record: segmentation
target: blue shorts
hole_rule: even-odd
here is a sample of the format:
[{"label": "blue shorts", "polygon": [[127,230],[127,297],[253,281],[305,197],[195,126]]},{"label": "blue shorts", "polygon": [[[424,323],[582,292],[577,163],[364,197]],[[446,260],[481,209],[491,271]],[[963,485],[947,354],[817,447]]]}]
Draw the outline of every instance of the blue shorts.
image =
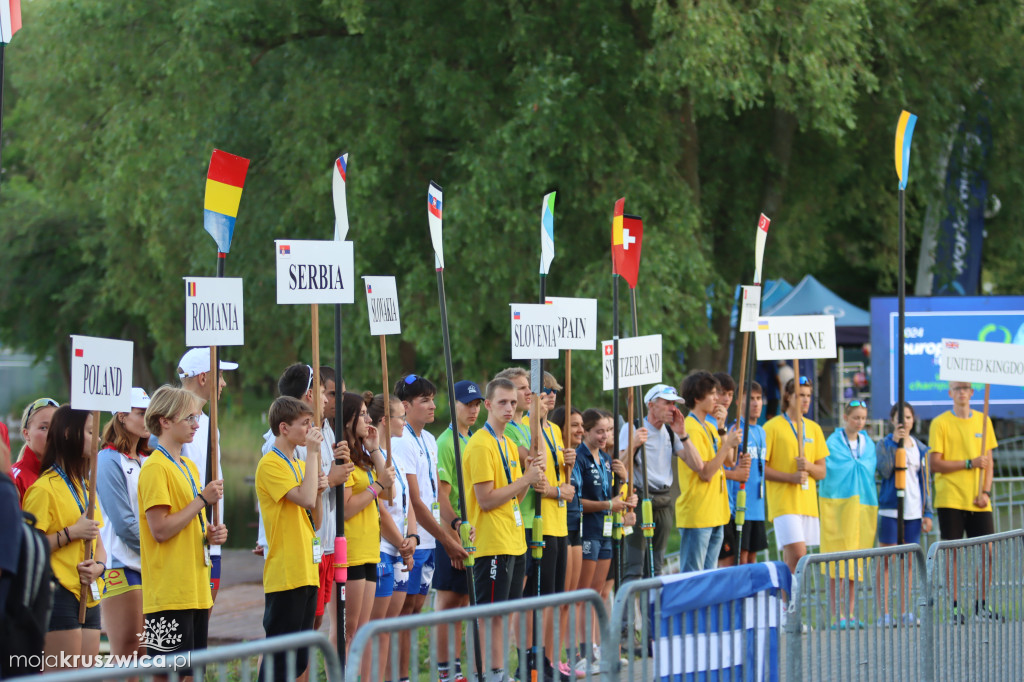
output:
[{"label": "blue shorts", "polygon": [[211,583],[210,581],[211,590],[217,590],[219,589],[221,574],[221,555],[212,555],[211,558]]},{"label": "blue shorts", "polygon": [[381,552],[381,561],[377,566],[377,580],[375,597],[390,597],[396,592],[405,593],[408,585],[408,573],[397,569],[404,568],[404,563],[400,557]]},{"label": "blue shorts", "polygon": [[[898,537],[897,530],[897,519],[884,516],[879,516],[878,521],[877,533],[879,542],[883,544],[893,545],[897,544]],[[904,541],[908,544],[919,544],[920,540],[922,525],[922,519],[904,520]]]},{"label": "blue shorts", "polygon": [[429,549],[419,549],[414,552],[414,565],[412,570],[409,574],[407,593],[411,595],[426,595],[429,590],[435,567],[434,556],[434,548]]},{"label": "blue shorts", "polygon": [[612,555],[612,538],[608,537],[598,537],[594,538],[584,538],[582,541],[582,547],[583,559],[593,561],[610,559]]}]

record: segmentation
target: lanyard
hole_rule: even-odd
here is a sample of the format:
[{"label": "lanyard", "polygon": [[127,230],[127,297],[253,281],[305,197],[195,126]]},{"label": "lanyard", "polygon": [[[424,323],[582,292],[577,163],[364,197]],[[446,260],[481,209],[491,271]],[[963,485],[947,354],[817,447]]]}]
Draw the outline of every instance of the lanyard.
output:
[{"label": "lanyard", "polygon": [[88,496],[83,488],[83,497],[85,497],[85,505],[83,502],[74,486],[67,475],[61,467],[55,464],[53,467],[63,480],[71,492],[80,511],[80,513],[85,514],[88,501]]},{"label": "lanyard", "polygon": [[489,423],[484,423],[487,430],[494,438],[498,446],[499,452],[504,470],[507,478],[507,484],[511,485],[512,481],[511,471],[508,459],[502,446],[502,442],[504,435],[500,440],[499,438]]},{"label": "lanyard", "polygon": [[[468,445],[468,439],[459,432],[454,429],[452,424],[450,423],[448,428],[454,432],[458,437],[460,441],[463,445]],[[473,434],[473,431],[470,427],[469,433],[470,438]]]},{"label": "lanyard", "polygon": [[[860,439],[860,435],[858,432],[857,437],[856,450],[851,444],[850,448],[854,458],[859,460],[862,450]],[[848,443],[849,445],[849,439],[847,439]]]},{"label": "lanyard", "polygon": [[611,485],[610,476],[604,466],[604,461],[599,450],[596,460],[586,443],[580,443],[585,450],[592,465],[596,467],[601,477],[604,502],[611,498]]},{"label": "lanyard", "polygon": [[[290,458],[285,455],[275,446],[271,449],[274,452],[285,461],[292,472],[296,482],[301,485],[301,482]],[[314,534],[316,533],[316,528],[310,510],[304,509]]]},{"label": "lanyard", "polygon": [[[542,428],[542,433],[546,442],[553,461],[556,475],[556,483],[560,484],[560,469],[553,440],[553,430],[549,425],[547,429]],[[549,430],[551,435],[549,437]]]},{"label": "lanyard", "polygon": [[514,420],[510,422],[513,427],[519,432],[524,439],[529,440],[529,434],[524,430],[520,424]]},{"label": "lanyard", "polygon": [[407,484],[405,478],[405,474],[398,469],[397,460],[392,460],[395,466],[398,479],[402,487],[402,507],[403,515],[407,515]]},{"label": "lanyard", "polygon": [[[157,449],[164,454],[166,458],[172,462],[177,467],[184,477],[186,477],[190,484],[195,498],[199,496],[199,491],[189,469],[187,467],[182,467],[181,463],[177,462],[162,445],[158,445]],[[205,540],[205,528],[204,513],[202,509],[198,515],[201,527],[201,531]]]},{"label": "lanyard", "polygon": [[408,431],[413,436],[418,448],[427,459],[430,471],[429,476],[435,503],[437,500],[438,495],[437,490],[437,484],[434,479],[434,475],[435,467],[425,443],[425,439],[422,440],[415,432],[410,425],[406,422],[405,427]]},{"label": "lanyard", "polygon": [[712,444],[715,455],[717,455],[718,449],[718,444],[714,437],[707,431],[706,425],[702,420],[697,419],[698,423],[700,424],[706,435]]},{"label": "lanyard", "polygon": [[[794,435],[796,441],[799,449],[800,441],[799,436],[795,427],[793,423],[788,416],[789,415],[784,413],[784,417],[789,424]],[[805,432],[805,443],[806,441],[806,430]]]}]

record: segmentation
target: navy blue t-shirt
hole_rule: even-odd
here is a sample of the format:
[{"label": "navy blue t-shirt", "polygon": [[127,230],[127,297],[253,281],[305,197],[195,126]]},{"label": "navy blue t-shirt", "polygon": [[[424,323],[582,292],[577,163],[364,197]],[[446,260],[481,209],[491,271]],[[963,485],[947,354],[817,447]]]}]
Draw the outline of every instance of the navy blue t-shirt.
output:
[{"label": "navy blue t-shirt", "polygon": [[567,505],[567,528],[570,533],[581,531],[582,506],[581,502],[582,480],[583,476],[580,462],[577,454],[577,459],[570,474],[570,483],[575,489],[576,493],[572,500]]},{"label": "navy blue t-shirt", "polygon": [[18,489],[8,475],[0,472],[0,546],[5,548],[0,555],[0,614],[5,612],[6,604],[13,578],[18,569],[21,548],[22,518],[19,503]]},{"label": "navy blue t-shirt", "polygon": [[[584,442],[577,447],[577,464],[581,469],[581,497],[593,501],[609,501],[612,497],[612,490],[613,480],[610,455],[601,451],[598,458],[594,457]],[[603,537],[603,527],[606,511],[582,513],[583,523],[582,538],[592,540]]]}]

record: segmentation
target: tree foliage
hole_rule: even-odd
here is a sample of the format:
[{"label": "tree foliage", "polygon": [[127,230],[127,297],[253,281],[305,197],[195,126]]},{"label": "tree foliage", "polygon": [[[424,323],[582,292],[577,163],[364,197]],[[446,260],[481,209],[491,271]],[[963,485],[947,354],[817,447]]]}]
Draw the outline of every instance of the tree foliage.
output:
[{"label": "tree foliage", "polygon": [[[557,185],[556,256],[547,285],[551,295],[600,297],[602,336],[612,335],[608,246],[612,202],[621,195],[646,226],[638,297],[640,333],[664,332],[666,352],[686,350],[686,364],[724,366],[732,288],[750,277],[756,215],[763,210],[773,218],[765,264],[766,276],[796,279],[809,271],[858,304],[896,289],[896,184],[892,151],[896,117],[904,107],[920,116],[913,150],[908,211],[911,247],[918,241],[924,208],[942,189],[937,167],[950,135],[981,80],[992,103],[995,144],[990,182],[1004,209],[989,226],[990,243],[1019,231],[1021,84],[1021,8],[1019,3],[871,0],[536,2],[517,0],[451,3],[344,0],[185,0],[169,3],[38,0],[25,6],[25,27],[9,48],[0,233],[8,245],[0,272],[0,333],[6,343],[65,358],[68,332],[134,338],[140,380],[151,384],[169,376],[183,345],[181,276],[214,274],[214,244],[201,228],[205,167],[214,146],[252,159],[226,272],[245,278],[247,344],[229,354],[241,361],[244,385],[266,393],[282,366],[310,355],[309,309],[275,306],[272,241],[276,238],[331,238],[330,164],[340,152],[350,152],[348,200],[357,274],[396,274],[405,333],[392,347],[391,370],[443,377],[437,296],[424,205],[428,179],[445,186],[446,276],[456,373],[482,380],[507,361],[507,302],[536,299],[540,198]],[[369,337],[363,300],[344,312],[345,373],[351,388],[379,386],[378,342]],[[581,398],[598,399],[597,353],[576,353],[576,388]],[[985,264],[1009,287],[1018,286],[1015,239],[1009,250],[990,249]],[[331,312],[323,311],[322,358],[331,358]]]}]

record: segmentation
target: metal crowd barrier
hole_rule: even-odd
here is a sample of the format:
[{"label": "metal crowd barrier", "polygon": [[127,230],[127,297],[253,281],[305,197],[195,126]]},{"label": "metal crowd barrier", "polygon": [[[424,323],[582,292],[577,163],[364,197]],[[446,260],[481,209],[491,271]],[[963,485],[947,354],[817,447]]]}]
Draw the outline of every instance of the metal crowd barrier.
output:
[{"label": "metal crowd barrier", "polygon": [[[248,682],[256,677],[259,668],[251,659],[262,655],[281,654],[285,656],[285,679],[295,680],[301,671],[296,670],[296,654],[303,649],[307,649],[310,681],[326,680],[330,682],[340,682],[342,678],[340,663],[335,649],[322,634],[308,631],[265,639],[187,652],[195,681],[216,680],[223,682],[238,680]],[[163,667],[134,665],[123,667],[97,667],[69,670],[45,675],[46,682],[99,682],[105,680],[124,680],[129,679],[152,680],[157,676],[164,676],[171,682],[178,682],[181,678],[181,670],[175,670],[175,654],[166,654],[166,663]],[[273,660],[272,656],[264,670],[264,680],[274,680]],[[159,654],[154,651],[151,656],[154,660]]]},{"label": "metal crowd barrier", "polygon": [[978,538],[934,543],[928,554],[927,565],[933,620],[934,679],[939,680],[1024,680],[1024,658],[1021,654],[1024,630],[1024,530],[1016,530]]},{"label": "metal crowd barrier", "polygon": [[786,625],[786,667],[788,680],[930,680],[931,638],[927,637],[931,621],[925,559],[922,549],[917,544],[854,551],[808,555],[798,561]]},{"label": "metal crowd barrier", "polygon": [[606,643],[619,635],[620,646],[606,646],[602,652],[602,670],[608,682],[622,679],[671,682],[694,679],[778,680],[781,664],[781,628],[784,604],[781,593],[790,589],[790,574],[784,562],[768,562],[694,573],[672,575],[626,583],[615,596]]},{"label": "metal crowd barrier", "polygon": [[992,500],[994,523],[994,528],[996,532],[1007,530],[1024,528],[1024,476],[1017,476],[1013,477],[994,477],[992,488],[993,493]]},{"label": "metal crowd barrier", "polygon": [[[577,662],[574,653],[579,642],[589,654],[595,645],[591,632],[595,630],[601,636],[609,632],[606,606],[597,592],[587,589],[565,593],[372,621],[358,630],[351,643],[345,673],[345,682],[357,682],[368,657],[369,677],[362,680],[438,680],[438,661],[452,662],[461,658],[462,672],[470,681],[479,670],[487,682],[507,682],[512,678],[528,681],[532,678],[525,659],[519,652],[528,649],[535,638],[529,620],[536,624],[546,613],[553,617],[553,638],[558,654],[544,652],[556,668],[563,659],[573,668]],[[409,635],[409,671],[399,670],[399,635]],[[447,652],[438,652],[437,634],[442,627],[448,632]],[[584,665],[585,680],[594,680],[599,674],[598,665]],[[388,661],[382,661],[380,654],[383,638],[390,638]],[[567,606],[568,614],[566,633],[560,626],[560,609]],[[538,681],[546,679],[542,670],[535,675]],[[582,640],[572,633],[582,632]]]}]

